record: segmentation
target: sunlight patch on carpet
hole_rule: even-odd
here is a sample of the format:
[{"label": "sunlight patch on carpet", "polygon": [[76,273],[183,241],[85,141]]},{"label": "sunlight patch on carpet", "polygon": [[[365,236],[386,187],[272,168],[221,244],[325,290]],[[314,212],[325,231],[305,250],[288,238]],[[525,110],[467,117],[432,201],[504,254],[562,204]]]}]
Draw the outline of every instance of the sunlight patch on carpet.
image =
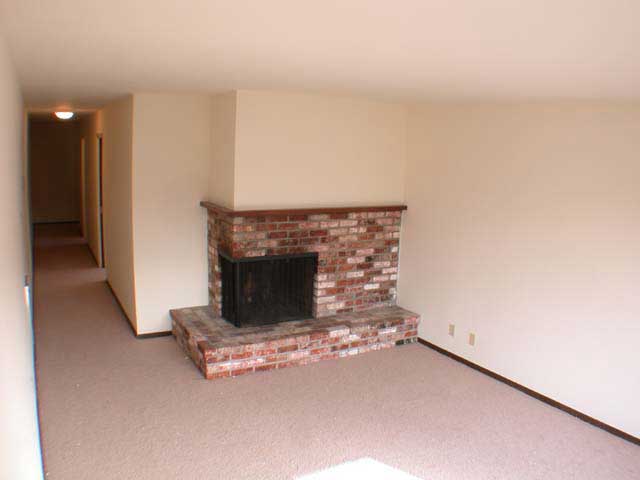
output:
[{"label": "sunlight patch on carpet", "polygon": [[370,458],[362,458],[357,460],[344,463],[324,470],[299,477],[295,480],[355,480],[359,479],[376,480],[421,480],[419,478],[389,466]]}]

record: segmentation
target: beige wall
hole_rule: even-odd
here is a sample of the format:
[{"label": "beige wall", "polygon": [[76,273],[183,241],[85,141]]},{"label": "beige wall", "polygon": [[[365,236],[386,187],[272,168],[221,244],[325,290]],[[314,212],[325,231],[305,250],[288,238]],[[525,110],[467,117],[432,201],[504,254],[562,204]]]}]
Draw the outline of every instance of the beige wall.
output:
[{"label": "beige wall", "polygon": [[84,194],[85,210],[85,223],[84,228],[86,241],[95,259],[99,264],[101,257],[100,226],[99,221],[99,187],[98,142],[97,135],[102,133],[102,112],[99,111],[92,114],[82,120],[81,129],[81,134],[85,142]]},{"label": "beige wall", "polygon": [[406,109],[401,105],[343,97],[263,91],[238,91],[237,105],[235,169],[235,209],[282,207],[365,205],[401,203],[404,198],[403,181],[406,141]]},{"label": "beige wall", "polygon": [[80,143],[80,125],[78,121],[30,120],[29,125],[29,150],[31,187],[31,202],[32,218],[35,223],[80,221],[81,215]]},{"label": "beige wall", "polygon": [[[114,222],[120,235],[106,258],[110,278],[131,311],[137,293],[138,334],[169,329],[168,309],[206,302],[206,265],[203,212],[196,204],[205,196],[236,208],[407,202],[402,241],[399,303],[422,314],[421,337],[631,434],[639,435],[640,427],[634,406],[640,394],[640,384],[628,375],[637,358],[639,302],[634,288],[640,281],[639,193],[640,107],[608,104],[432,105],[410,107],[408,116],[401,106],[341,98],[239,91],[237,95],[209,99],[197,96],[141,94],[105,109],[105,173],[120,180],[105,179],[117,204],[105,228]],[[133,241],[126,234],[131,227],[129,192],[133,192]],[[108,259],[119,249],[118,277]],[[457,337],[447,337],[447,324],[456,323]],[[477,335],[475,348],[465,343],[469,331]],[[228,191],[232,177],[234,202]]]},{"label": "beige wall", "polygon": [[214,96],[211,100],[211,161],[208,191],[205,198],[220,205],[230,208],[234,208],[235,202],[234,198],[235,190],[235,155],[237,91]]},{"label": "beige wall", "polygon": [[106,106],[103,110],[103,180],[104,194],[103,216],[105,259],[108,281],[135,329],[136,325],[136,317],[134,279],[134,261],[132,219],[132,146],[133,100],[130,96]]},{"label": "beige wall", "polygon": [[26,215],[24,186],[23,133],[24,119],[22,101],[17,79],[5,48],[4,42],[0,39],[0,137],[0,227],[3,233],[0,237],[0,304],[2,308],[0,319],[1,340],[0,357],[0,415],[3,424],[0,430],[0,478],[34,480],[42,478],[35,394],[33,351],[33,336],[30,313],[26,307],[23,289],[25,277],[28,273],[28,240],[25,236],[25,219]]},{"label": "beige wall", "polygon": [[[405,216],[401,250],[399,303],[422,314],[420,336],[446,349],[635,436],[640,436],[640,378],[638,374],[640,335],[640,187],[640,104],[552,104],[544,105],[488,105],[426,106],[413,108],[409,115],[407,198],[409,209]],[[476,347],[466,344],[468,332],[476,333]],[[456,338],[447,336],[448,323],[456,324]]]},{"label": "beige wall", "polygon": [[206,219],[204,210],[199,204],[207,195],[211,154],[210,133],[211,106],[209,97],[194,95],[136,94],[134,98],[133,155],[133,217],[137,326],[138,334],[171,330],[169,309],[207,304],[208,300],[207,288]]}]

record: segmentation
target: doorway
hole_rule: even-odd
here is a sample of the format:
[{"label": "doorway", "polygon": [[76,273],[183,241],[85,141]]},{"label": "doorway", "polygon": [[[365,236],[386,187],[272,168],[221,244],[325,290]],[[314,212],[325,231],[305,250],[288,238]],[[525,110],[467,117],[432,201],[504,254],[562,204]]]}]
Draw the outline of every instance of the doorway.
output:
[{"label": "doorway", "polygon": [[28,113],[28,142],[27,146],[29,175],[30,209],[33,223],[41,225],[59,223],[76,223],[79,230],[82,226],[84,183],[82,173],[81,123],[77,118],[61,121],[51,114],[41,113]]},{"label": "doorway", "polygon": [[98,167],[99,183],[98,181],[99,189],[98,201],[99,205],[99,229],[100,239],[101,267],[106,269],[105,257],[103,217],[104,215],[103,198],[103,139],[102,134],[97,134],[97,157]]}]

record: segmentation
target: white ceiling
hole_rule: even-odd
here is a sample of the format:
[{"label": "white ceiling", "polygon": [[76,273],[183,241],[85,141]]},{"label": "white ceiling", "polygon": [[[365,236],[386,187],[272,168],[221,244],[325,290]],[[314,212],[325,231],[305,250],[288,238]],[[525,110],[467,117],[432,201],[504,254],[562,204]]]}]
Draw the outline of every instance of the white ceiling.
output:
[{"label": "white ceiling", "polygon": [[23,84],[26,100],[31,106],[50,107],[64,102],[75,108],[96,107],[117,96],[138,91],[212,92],[237,88],[270,88],[320,91],[398,99],[640,99],[640,0],[218,0],[0,0],[0,27],[12,51]]}]

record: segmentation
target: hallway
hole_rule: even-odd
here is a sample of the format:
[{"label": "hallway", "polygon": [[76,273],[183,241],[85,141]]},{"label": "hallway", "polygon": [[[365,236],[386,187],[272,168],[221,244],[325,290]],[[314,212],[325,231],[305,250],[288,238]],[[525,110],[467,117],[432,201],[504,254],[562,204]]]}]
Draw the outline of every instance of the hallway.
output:
[{"label": "hallway", "polygon": [[421,346],[413,345],[342,360],[218,381],[206,381],[180,351],[172,337],[136,340],[87,248],[73,225],[49,225],[36,228],[35,326],[39,404],[45,466],[48,479],[80,480],[125,479],[288,479],[357,458],[370,457],[425,479],[634,479],[640,477],[640,457],[638,447],[584,423]]},{"label": "hallway", "polygon": [[[157,398],[158,390],[172,390],[165,369],[167,361],[180,371],[179,376],[187,381],[198,380],[198,375],[183,358],[170,336],[149,341],[137,341],[106,283],[104,270],[98,268],[88,249],[81,239],[76,224],[36,226],[35,245],[35,271],[34,326],[36,342],[36,363],[45,467],[50,478],[69,479],[94,478],[146,478],[134,469],[147,469],[147,461],[162,463],[162,447],[150,437],[161,424],[148,425],[151,399]],[[131,455],[139,467],[128,465],[122,458]],[[154,446],[161,448],[154,455]]]}]

